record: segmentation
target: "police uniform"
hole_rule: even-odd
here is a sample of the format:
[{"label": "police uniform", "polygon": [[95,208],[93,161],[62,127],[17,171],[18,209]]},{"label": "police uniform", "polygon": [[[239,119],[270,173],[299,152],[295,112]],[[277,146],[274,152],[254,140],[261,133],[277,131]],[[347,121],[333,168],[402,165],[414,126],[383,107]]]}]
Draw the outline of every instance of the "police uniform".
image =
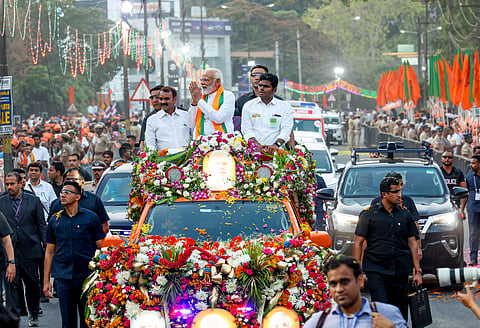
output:
[{"label": "police uniform", "polygon": [[48,226],[46,239],[47,243],[56,245],[56,250],[52,260],[51,272],[56,282],[56,287],[58,295],[63,327],[77,327],[77,308],[81,318],[80,323],[81,328],[88,327],[83,319],[86,301],[85,297],[81,298],[83,282],[91,272],[88,265],[94,255],[97,248],[96,242],[103,239],[105,236],[99,217],[93,212],[83,208],[79,207],[78,211],[73,217],[69,217],[64,210],[57,212],[50,218]]},{"label": "police uniform", "polygon": [[[97,214],[102,224],[109,221],[109,217],[101,200],[98,196],[92,193],[87,191],[83,191],[80,199],[78,203],[80,207],[87,209]],[[51,203],[50,208],[49,220],[51,220],[52,215],[65,208],[61,205],[60,198],[58,198]]]},{"label": "police uniform", "polygon": [[367,243],[363,261],[363,269],[367,276],[372,300],[391,304],[398,307],[405,319],[408,319],[407,287],[409,274],[411,274],[413,267],[411,250],[408,243],[408,238],[412,237],[419,238],[418,231],[411,213],[403,206],[396,205],[390,214],[384,207],[381,202],[368,208],[360,213],[355,235],[365,238]]},{"label": "police uniform", "polygon": [[465,177],[462,171],[452,166],[452,169],[450,173],[447,173],[442,166],[441,168],[442,174],[446,182],[447,186],[449,189],[450,194],[452,194],[453,188],[453,187],[458,186],[459,186],[461,182],[465,181]]}]

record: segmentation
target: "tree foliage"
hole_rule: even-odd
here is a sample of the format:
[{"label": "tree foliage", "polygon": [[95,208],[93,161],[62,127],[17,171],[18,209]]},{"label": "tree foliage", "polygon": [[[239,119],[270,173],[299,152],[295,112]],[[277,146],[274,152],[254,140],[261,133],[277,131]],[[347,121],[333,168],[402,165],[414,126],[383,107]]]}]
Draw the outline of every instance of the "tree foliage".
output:
[{"label": "tree foliage", "polygon": [[[51,114],[57,114],[66,113],[69,103],[68,88],[73,85],[75,89],[75,106],[84,113],[91,100],[96,100],[96,93],[105,82],[112,79],[119,64],[116,59],[107,60],[103,66],[98,64],[96,53],[97,42],[96,38],[97,32],[108,30],[114,23],[102,18],[102,12],[94,8],[83,9],[73,7],[71,2],[63,2],[62,8],[65,15],[61,21],[60,28],[60,40],[65,40],[66,25],[71,25],[71,32],[75,33],[75,27],[81,37],[85,36],[88,43],[94,49],[92,65],[90,69],[92,73],[90,82],[86,75],[79,75],[74,79],[68,66],[64,76],[59,59],[59,49],[55,40],[52,45],[52,52],[40,57],[37,65],[33,65],[30,43],[28,36],[23,41],[19,36],[18,31],[14,38],[10,37],[7,40],[7,51],[8,73],[13,76],[14,114],[24,116],[45,111]],[[36,17],[38,17],[38,6],[32,6],[32,30],[32,36],[33,44],[36,45]],[[42,34],[45,40],[48,35],[48,20],[44,9],[42,16]],[[19,8],[20,18],[25,16],[25,8]]]}]

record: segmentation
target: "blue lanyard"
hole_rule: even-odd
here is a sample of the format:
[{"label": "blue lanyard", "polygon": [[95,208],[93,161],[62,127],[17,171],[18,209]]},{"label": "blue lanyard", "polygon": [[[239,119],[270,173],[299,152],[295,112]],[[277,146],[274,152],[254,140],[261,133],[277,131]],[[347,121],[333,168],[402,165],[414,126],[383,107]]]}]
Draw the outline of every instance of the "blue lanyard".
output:
[{"label": "blue lanyard", "polygon": [[[363,299],[362,306],[362,308],[355,314],[353,319],[352,324],[350,327],[351,328],[355,328],[357,323],[357,320],[361,311],[361,310],[365,304],[365,299]],[[345,328],[344,323],[344,316],[342,311],[340,309],[340,328]]]}]

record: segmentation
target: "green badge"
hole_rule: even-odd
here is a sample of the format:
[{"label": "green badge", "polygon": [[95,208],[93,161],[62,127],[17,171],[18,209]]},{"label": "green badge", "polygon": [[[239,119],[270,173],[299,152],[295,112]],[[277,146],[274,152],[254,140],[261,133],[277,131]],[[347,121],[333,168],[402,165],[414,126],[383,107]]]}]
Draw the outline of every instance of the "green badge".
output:
[{"label": "green badge", "polygon": [[271,128],[275,128],[277,124],[277,119],[275,117],[271,117],[273,118],[270,118],[270,126]]}]

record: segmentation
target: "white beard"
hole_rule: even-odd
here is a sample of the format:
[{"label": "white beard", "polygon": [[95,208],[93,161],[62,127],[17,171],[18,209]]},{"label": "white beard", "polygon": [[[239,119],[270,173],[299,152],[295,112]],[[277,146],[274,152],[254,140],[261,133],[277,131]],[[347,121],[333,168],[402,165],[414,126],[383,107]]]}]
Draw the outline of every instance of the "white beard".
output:
[{"label": "white beard", "polygon": [[215,85],[213,84],[205,88],[201,87],[203,88],[203,94],[208,94],[206,95],[213,93],[215,90]]}]

